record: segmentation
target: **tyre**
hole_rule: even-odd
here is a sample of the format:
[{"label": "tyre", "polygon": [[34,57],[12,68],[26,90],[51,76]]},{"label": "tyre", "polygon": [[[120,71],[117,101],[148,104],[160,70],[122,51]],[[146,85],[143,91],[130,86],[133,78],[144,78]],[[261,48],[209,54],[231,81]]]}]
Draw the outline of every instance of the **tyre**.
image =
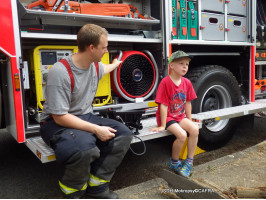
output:
[{"label": "tyre", "polygon": [[[192,112],[197,113],[221,109],[240,105],[241,101],[241,97],[240,90],[238,83],[236,79],[230,71],[225,68],[220,66],[213,65],[211,66],[204,66],[192,69],[186,76],[191,80],[198,98],[192,101]],[[211,150],[219,148],[225,145],[231,138],[236,128],[237,122],[237,118],[232,118],[230,119],[221,120],[213,122],[205,123],[200,130],[198,145],[201,148],[205,150]]]}]

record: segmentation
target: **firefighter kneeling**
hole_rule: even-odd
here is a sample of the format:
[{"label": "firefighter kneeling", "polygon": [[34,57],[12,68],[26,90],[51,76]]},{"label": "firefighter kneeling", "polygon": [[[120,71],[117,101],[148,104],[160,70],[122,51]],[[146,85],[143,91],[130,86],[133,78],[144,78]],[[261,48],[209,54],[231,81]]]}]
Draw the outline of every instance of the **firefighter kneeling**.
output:
[{"label": "firefighter kneeling", "polygon": [[118,198],[117,194],[109,190],[109,183],[116,169],[120,164],[130,145],[132,138],[132,132],[124,125],[114,120],[100,117],[92,114],[93,110],[92,104],[97,88],[99,80],[106,74],[118,67],[121,61],[114,60],[112,64],[106,65],[100,62],[103,55],[108,52],[107,48],[108,44],[106,30],[96,25],[88,24],[81,28],[77,35],[78,53],[71,55],[58,62],[49,70],[46,91],[47,99],[44,105],[41,117],[41,135],[44,141],[54,149],[57,161],[65,166],[65,171],[63,176],[59,182],[59,186],[66,196],[70,198],[78,198],[84,195],[88,198]]}]

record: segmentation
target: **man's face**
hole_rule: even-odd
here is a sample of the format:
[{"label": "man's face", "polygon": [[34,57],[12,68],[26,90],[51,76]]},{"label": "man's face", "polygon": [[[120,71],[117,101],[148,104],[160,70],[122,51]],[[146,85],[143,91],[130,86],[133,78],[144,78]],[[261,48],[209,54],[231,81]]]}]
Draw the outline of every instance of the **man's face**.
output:
[{"label": "man's face", "polygon": [[108,40],[106,35],[101,35],[99,44],[97,45],[99,46],[94,46],[94,49],[93,53],[95,62],[100,62],[104,54],[108,52],[108,48],[107,50],[108,44]]}]

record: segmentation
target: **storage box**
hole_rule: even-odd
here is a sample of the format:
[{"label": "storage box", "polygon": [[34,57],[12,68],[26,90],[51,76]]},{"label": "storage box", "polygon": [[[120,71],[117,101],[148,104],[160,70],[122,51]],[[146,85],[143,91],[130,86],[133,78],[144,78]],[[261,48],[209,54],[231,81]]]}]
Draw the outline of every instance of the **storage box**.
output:
[{"label": "storage box", "polygon": [[202,36],[202,40],[215,40],[220,41],[225,40],[225,26],[224,28],[225,22],[225,18],[224,14],[218,14],[212,13],[202,12],[201,17],[201,22],[200,31]]},{"label": "storage box", "polygon": [[225,0],[201,0],[201,10],[205,11],[209,11],[220,12],[224,13],[225,9]]},{"label": "storage box", "polygon": [[230,0],[229,4],[228,2],[227,5],[227,13],[230,14],[240,15],[247,16],[247,10],[248,0]]},{"label": "storage box", "polygon": [[229,41],[246,42],[248,41],[247,26],[247,21],[246,17],[242,17],[232,16],[228,15],[227,18],[228,22],[227,23],[227,30],[226,28],[227,36],[227,40]]}]

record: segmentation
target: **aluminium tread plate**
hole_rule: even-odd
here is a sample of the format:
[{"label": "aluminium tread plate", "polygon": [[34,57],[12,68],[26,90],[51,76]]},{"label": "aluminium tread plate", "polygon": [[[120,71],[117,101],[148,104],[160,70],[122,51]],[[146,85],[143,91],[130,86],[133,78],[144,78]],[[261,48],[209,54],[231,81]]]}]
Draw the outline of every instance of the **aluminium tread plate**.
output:
[{"label": "aluminium tread plate", "polygon": [[166,131],[160,132],[159,133],[155,132],[151,132],[150,129],[151,128],[157,126],[156,118],[154,117],[149,117],[151,118],[144,119],[141,121],[142,125],[144,128],[141,130],[139,130],[140,135],[135,135],[138,137],[133,137],[132,143],[140,142],[140,138],[143,142],[144,141],[161,137],[163,137],[171,134]]},{"label": "aluminium tread plate", "polygon": [[[210,119],[215,119],[219,118],[219,120],[228,118],[233,117],[241,116],[249,114],[253,114],[257,112],[266,111],[266,99],[262,99],[264,100],[259,100],[253,103],[245,105],[222,109],[220,110],[206,112],[198,114],[193,114],[191,118],[196,119],[202,122],[202,121]],[[37,137],[30,138],[26,140],[26,144],[31,150],[43,163],[52,161],[56,159],[53,150],[45,144],[41,137],[37,135]],[[151,132],[150,128],[154,127],[157,125],[155,117],[151,117],[142,120],[143,130],[139,130],[139,134],[134,137],[131,143],[135,143],[148,140],[163,137],[171,134],[165,131],[159,133]]]},{"label": "aluminium tread plate", "polygon": [[204,112],[197,114],[192,114],[192,118],[201,121],[199,122],[203,122],[205,120],[210,120],[212,119],[217,120],[221,120],[236,117],[252,114],[262,111],[266,111],[266,102],[264,101],[257,101],[249,104],[238,106],[222,109],[212,111]]},{"label": "aluminium tread plate", "polygon": [[[33,137],[26,140],[26,144],[33,153],[40,159],[42,163],[53,161],[56,159],[54,153],[53,149],[46,145],[42,138],[39,136],[35,136],[37,137]],[[149,131],[149,129],[155,126],[156,126],[156,117],[152,117],[142,120],[143,127],[146,127],[141,130],[139,130],[140,135],[135,135],[139,138],[133,137],[132,143],[136,143],[142,141],[153,139],[166,136],[170,134],[166,131],[159,133],[157,133]]]},{"label": "aluminium tread plate", "polygon": [[46,145],[42,138],[39,136],[35,137],[33,137],[26,140],[26,143],[25,143],[32,152],[40,159],[42,163],[51,162],[49,161],[54,161],[55,159],[54,151],[50,147]]}]

